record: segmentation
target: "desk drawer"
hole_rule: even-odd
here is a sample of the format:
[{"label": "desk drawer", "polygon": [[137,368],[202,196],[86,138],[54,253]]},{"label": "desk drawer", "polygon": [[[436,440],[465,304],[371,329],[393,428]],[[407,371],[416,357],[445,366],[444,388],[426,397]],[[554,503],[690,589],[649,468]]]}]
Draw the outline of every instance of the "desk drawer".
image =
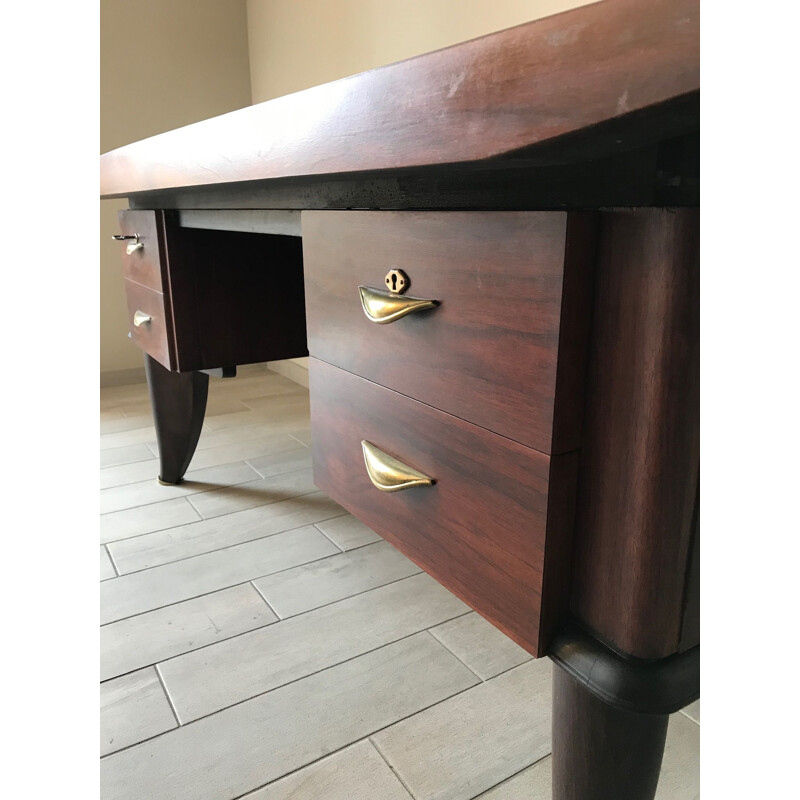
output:
[{"label": "desk drawer", "polygon": [[[167,210],[130,210],[119,212],[120,233],[124,235],[138,235],[142,247],[126,252],[131,240],[119,242],[122,254],[131,336],[135,343],[169,370],[181,372],[232,366],[308,355],[306,346],[301,243],[298,237],[182,227],[178,212]],[[138,309],[152,317],[152,321],[136,328],[132,317]]]},{"label": "desk drawer", "polygon": [[[177,369],[169,308],[165,301],[164,295],[130,280],[124,280],[125,287],[129,328],[133,341],[145,352],[168,369],[173,370]],[[149,317],[150,321],[141,321],[136,324],[143,317]]]},{"label": "desk drawer", "polygon": [[[313,356],[545,453],[567,452],[578,447],[596,222],[592,214],[555,212],[391,212],[322,211],[302,213],[309,351]],[[431,299],[439,304],[381,325],[367,319],[358,288],[386,290],[385,277],[393,267],[405,272],[410,282],[402,298]]]},{"label": "desk drawer", "polygon": [[132,252],[127,253],[129,246],[138,243],[130,240],[121,243],[124,277],[157,291],[163,292],[165,280],[162,280],[162,258],[166,252],[164,240],[164,212],[152,210],[120,210],[118,214],[119,227],[121,235],[136,236],[141,247],[131,247]]},{"label": "desk drawer", "polygon": [[[568,564],[576,462],[574,454],[550,457],[312,358],[310,373],[314,479],[319,488],[358,517],[530,652],[543,655],[550,632],[563,610],[568,587]],[[388,492],[377,489],[368,476],[361,440],[436,480],[434,485]]]}]

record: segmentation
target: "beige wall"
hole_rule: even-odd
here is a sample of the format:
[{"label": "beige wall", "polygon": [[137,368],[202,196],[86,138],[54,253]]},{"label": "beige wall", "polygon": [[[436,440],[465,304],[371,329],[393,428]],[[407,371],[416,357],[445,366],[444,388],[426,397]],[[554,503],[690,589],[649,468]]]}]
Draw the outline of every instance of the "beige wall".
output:
[{"label": "beige wall", "polygon": [[[101,152],[168,130],[249,105],[251,101],[245,0],[101,0]],[[101,264],[100,287],[101,313],[100,363],[101,373],[142,367],[142,352],[127,339],[128,326],[121,273],[120,246],[109,239],[117,230],[116,209],[127,207],[127,201],[101,201]]]},{"label": "beige wall", "polygon": [[259,102],[390,63],[585,4],[589,0],[247,0],[250,63],[253,103]]}]

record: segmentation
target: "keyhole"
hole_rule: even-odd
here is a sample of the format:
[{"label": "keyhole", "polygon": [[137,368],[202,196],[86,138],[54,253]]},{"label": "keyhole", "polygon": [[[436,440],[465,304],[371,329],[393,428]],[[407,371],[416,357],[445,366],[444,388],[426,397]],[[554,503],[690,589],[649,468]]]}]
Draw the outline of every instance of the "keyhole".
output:
[{"label": "keyhole", "polygon": [[408,277],[400,270],[393,269],[388,272],[385,277],[385,283],[392,293],[402,294],[408,287]]}]

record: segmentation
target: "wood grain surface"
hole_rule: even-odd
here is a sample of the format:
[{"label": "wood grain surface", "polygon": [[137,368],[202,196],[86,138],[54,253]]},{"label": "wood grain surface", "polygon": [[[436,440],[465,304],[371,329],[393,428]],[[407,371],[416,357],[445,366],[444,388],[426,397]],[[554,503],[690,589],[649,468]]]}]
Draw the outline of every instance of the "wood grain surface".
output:
[{"label": "wood grain surface", "polygon": [[[144,233],[144,249],[128,256],[121,244],[130,326],[134,342],[167,369],[186,372],[303,356],[307,355],[301,245],[298,237],[179,227],[177,211],[144,210],[120,212],[122,231]],[[134,329],[131,318],[138,308],[154,317],[152,322]],[[155,285],[163,285],[163,292],[156,290]]]},{"label": "wood grain surface", "polygon": [[164,215],[163,211],[147,210],[119,210],[118,214],[119,232],[124,235],[139,236],[139,241],[143,246],[128,255],[126,247],[134,241],[130,240],[119,242],[123,266],[123,275],[128,279],[162,293],[166,282],[162,275],[162,253],[164,249]]},{"label": "wood grain surface", "polygon": [[101,156],[101,196],[112,197],[160,189],[292,177],[482,161],[553,142],[576,132],[630,118],[630,131],[615,125],[603,147],[630,149],[643,127],[637,115],[654,113],[661,106],[699,91],[699,0],[605,0],[382,68],[249,107],[123,147]]},{"label": "wood grain surface", "polygon": [[603,214],[597,274],[575,541],[575,560],[571,607],[576,616],[594,633],[619,651],[642,658],[656,659],[678,652],[690,567],[690,552],[699,476],[699,210],[644,209]]},{"label": "wood grain surface", "polygon": [[[146,353],[167,369],[177,369],[174,333],[170,306],[162,293],[127,279],[124,284],[128,316],[129,332],[134,343]],[[133,317],[138,310],[151,317],[151,321],[144,323],[139,326],[134,326]]]},{"label": "wood grain surface", "polygon": [[225,231],[180,228],[174,215],[170,214],[167,229],[170,294],[176,334],[178,358],[181,370],[214,368],[306,356],[306,340],[301,241],[296,237]]},{"label": "wood grain surface", "polygon": [[[549,597],[542,596],[543,574],[547,554],[568,546],[572,531],[567,526],[569,511],[552,507],[570,493],[568,487],[551,488],[551,458],[313,358],[310,371],[314,479],[319,488],[359,518],[527,650],[538,656],[545,652],[552,619],[569,587],[563,579],[547,584]],[[434,478],[436,485],[386,493],[372,486],[366,471],[360,442],[365,439],[397,459]],[[560,480],[569,479],[570,469],[557,473]],[[543,612],[550,615],[545,626],[540,625]]]},{"label": "wood grain surface", "polygon": [[[567,452],[579,446],[595,237],[595,217],[591,214],[555,212],[302,212],[309,350],[318,358],[545,453]],[[403,269],[411,283],[405,295],[436,300],[439,306],[381,326],[369,320],[362,310],[358,292],[359,284],[385,290],[384,276],[392,268]]]}]

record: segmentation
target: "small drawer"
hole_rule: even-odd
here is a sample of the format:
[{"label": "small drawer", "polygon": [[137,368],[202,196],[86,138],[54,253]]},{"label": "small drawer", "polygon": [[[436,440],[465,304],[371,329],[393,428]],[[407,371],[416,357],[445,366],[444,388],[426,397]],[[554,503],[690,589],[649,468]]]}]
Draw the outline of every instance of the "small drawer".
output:
[{"label": "small drawer", "polygon": [[[124,280],[131,338],[141,349],[169,370],[177,369],[174,351],[171,321],[164,295],[131,280]],[[138,321],[145,317],[150,317],[149,321]]]},{"label": "small drawer", "polygon": [[120,234],[128,236],[138,236],[138,240],[126,240],[119,243],[122,254],[124,277],[135,282],[160,292],[164,291],[165,281],[162,277],[162,266],[161,259],[165,255],[163,211],[145,210],[120,210],[118,214]]},{"label": "small drawer", "polygon": [[[313,356],[547,454],[566,452],[579,447],[585,353],[589,321],[596,215],[568,212],[401,212],[315,211],[302,214],[304,261],[309,351]],[[403,293],[391,295],[393,269],[401,270],[409,282]]]},{"label": "small drawer", "polygon": [[[318,487],[368,525],[527,650],[537,656],[544,653],[551,633],[564,611],[568,588],[569,562],[576,467],[575,454],[550,457],[313,358],[310,362],[311,409],[314,480]],[[377,489],[368,473],[364,442],[435,481],[431,486],[418,485],[394,492]],[[387,480],[379,455],[372,464],[377,483],[414,481],[396,469]]]}]

